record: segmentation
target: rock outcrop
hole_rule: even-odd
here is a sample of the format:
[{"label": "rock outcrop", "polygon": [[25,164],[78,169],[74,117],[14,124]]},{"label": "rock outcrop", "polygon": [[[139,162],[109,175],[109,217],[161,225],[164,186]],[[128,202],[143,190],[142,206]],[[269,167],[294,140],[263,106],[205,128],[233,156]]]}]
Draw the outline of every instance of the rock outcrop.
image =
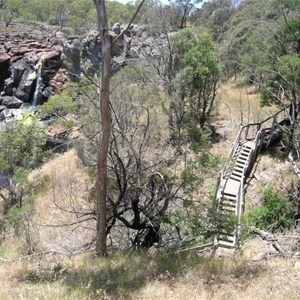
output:
[{"label": "rock outcrop", "polygon": [[[41,102],[45,101],[50,95],[59,92],[59,85],[52,80],[62,67],[61,56],[64,47],[55,44],[48,40],[47,33],[29,26],[24,27],[20,25],[12,25],[8,27],[1,27],[0,32],[0,105],[9,108],[18,108],[24,103],[32,104],[35,97]],[[60,79],[62,84],[66,81],[67,78]]]},{"label": "rock outcrop", "polygon": [[[25,104],[34,106],[44,102],[52,95],[59,93],[67,81],[76,81],[85,75],[93,76],[98,72],[101,61],[101,47],[100,38],[97,31],[92,31],[83,36],[67,36],[63,33],[55,30],[51,27],[42,26],[38,28],[17,24],[13,24],[8,27],[0,26],[0,120],[19,113],[15,112]],[[114,48],[112,67],[113,73],[125,65],[129,59],[135,59],[141,56],[155,56],[160,55],[159,47],[165,42],[163,37],[158,41],[149,36],[145,27],[133,25],[117,43]],[[117,36],[124,28],[119,24],[115,24],[110,32],[113,37]],[[13,108],[14,113],[8,113]]]}]

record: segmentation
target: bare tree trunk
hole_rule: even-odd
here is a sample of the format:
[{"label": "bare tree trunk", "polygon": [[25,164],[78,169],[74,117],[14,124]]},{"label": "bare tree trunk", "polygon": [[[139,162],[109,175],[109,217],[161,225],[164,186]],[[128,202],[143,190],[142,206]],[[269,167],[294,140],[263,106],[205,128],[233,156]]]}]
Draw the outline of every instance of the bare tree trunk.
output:
[{"label": "bare tree trunk", "polygon": [[111,51],[112,41],[109,35],[106,12],[105,1],[103,0],[94,0],[96,6],[100,36],[101,37],[102,63],[100,102],[101,118],[102,126],[102,130],[100,134],[98,149],[97,172],[97,191],[96,195],[97,199],[97,226],[96,249],[96,255],[103,256],[107,254],[106,239],[106,218],[107,178],[107,162],[108,152],[112,128],[111,116],[109,104],[110,81],[111,73]]},{"label": "bare tree trunk", "polygon": [[112,49],[117,40],[129,29],[132,23],[143,4],[146,0],[142,0],[127,27],[113,40],[109,33],[106,10],[105,0],[94,0],[97,12],[98,24],[98,28],[101,40],[101,60],[102,64],[101,77],[101,88],[99,97],[102,128],[100,135],[98,147],[97,172],[97,191],[96,195],[97,207],[97,225],[96,248],[96,254],[99,256],[103,256],[107,254],[106,237],[106,219],[107,207],[106,203],[107,195],[107,167],[108,153],[112,129],[112,125],[109,99],[110,89],[111,67],[111,55]]}]

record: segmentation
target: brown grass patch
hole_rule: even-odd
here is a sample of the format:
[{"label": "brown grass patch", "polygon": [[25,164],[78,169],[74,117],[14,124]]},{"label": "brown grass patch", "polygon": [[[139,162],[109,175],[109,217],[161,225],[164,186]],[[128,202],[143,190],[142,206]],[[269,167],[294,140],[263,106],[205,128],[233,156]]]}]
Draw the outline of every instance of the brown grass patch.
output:
[{"label": "brown grass patch", "polygon": [[[30,174],[29,178],[30,184],[36,184],[40,182],[41,186],[38,193],[35,195],[34,204],[34,210],[35,212],[33,222],[36,224],[39,235],[38,239],[42,248],[45,249],[67,250],[72,251],[89,241],[93,236],[95,225],[93,220],[82,223],[79,223],[84,219],[80,214],[94,209],[95,205],[89,194],[89,190],[91,183],[74,150],[71,150],[61,155],[59,155]],[[68,224],[79,222],[77,224],[68,226]]]}]

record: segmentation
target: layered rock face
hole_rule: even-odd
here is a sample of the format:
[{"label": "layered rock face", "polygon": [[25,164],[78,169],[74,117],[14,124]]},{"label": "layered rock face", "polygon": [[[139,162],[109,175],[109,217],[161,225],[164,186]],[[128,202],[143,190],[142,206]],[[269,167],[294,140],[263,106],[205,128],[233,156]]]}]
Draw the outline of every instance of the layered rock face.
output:
[{"label": "layered rock face", "polygon": [[[0,26],[0,120],[6,120],[17,117],[19,108],[27,104],[35,106],[44,102],[52,95],[59,93],[67,81],[77,81],[83,76],[88,75],[93,76],[98,72],[101,61],[101,47],[100,38],[97,31],[92,31],[82,37],[68,36],[61,32],[56,32],[50,27],[43,26],[36,28],[19,24],[13,24],[8,27]],[[120,39],[114,49],[112,68],[113,72],[124,66],[129,59],[135,59],[141,56],[156,56],[160,54],[158,49],[163,43],[163,36],[159,43],[149,36],[145,27],[132,26],[128,32]],[[111,36],[117,36],[123,28],[117,23],[111,30]]]},{"label": "layered rock face", "polygon": [[18,109],[25,103],[32,105],[41,103],[47,99],[50,95],[59,91],[67,78],[66,74],[54,82],[53,79],[60,73],[64,73],[61,61],[61,55],[63,51],[63,47],[59,44],[49,40],[47,33],[29,26],[24,27],[21,25],[12,25],[8,27],[1,26],[0,33],[0,118],[8,118],[13,113],[9,109]]},{"label": "layered rock face", "polygon": [[58,81],[54,84],[52,80],[62,67],[61,56],[63,49],[62,45],[49,40],[46,32],[27,26],[25,28],[21,25],[12,25],[8,27],[1,27],[0,32],[0,78],[1,104],[9,108],[18,108],[24,103],[32,103],[36,96],[40,102],[46,99],[52,94],[59,90],[59,83],[63,84],[65,79],[61,78],[61,82]]}]

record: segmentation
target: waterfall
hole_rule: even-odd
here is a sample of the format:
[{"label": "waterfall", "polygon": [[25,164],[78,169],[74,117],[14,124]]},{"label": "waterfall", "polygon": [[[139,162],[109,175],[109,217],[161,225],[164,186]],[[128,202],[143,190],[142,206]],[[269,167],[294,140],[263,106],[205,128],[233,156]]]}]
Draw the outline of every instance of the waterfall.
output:
[{"label": "waterfall", "polygon": [[34,94],[33,99],[31,105],[33,106],[37,106],[39,103],[40,98],[41,94],[42,86],[43,88],[42,71],[43,62],[42,60],[37,64],[36,69],[36,82]]}]

